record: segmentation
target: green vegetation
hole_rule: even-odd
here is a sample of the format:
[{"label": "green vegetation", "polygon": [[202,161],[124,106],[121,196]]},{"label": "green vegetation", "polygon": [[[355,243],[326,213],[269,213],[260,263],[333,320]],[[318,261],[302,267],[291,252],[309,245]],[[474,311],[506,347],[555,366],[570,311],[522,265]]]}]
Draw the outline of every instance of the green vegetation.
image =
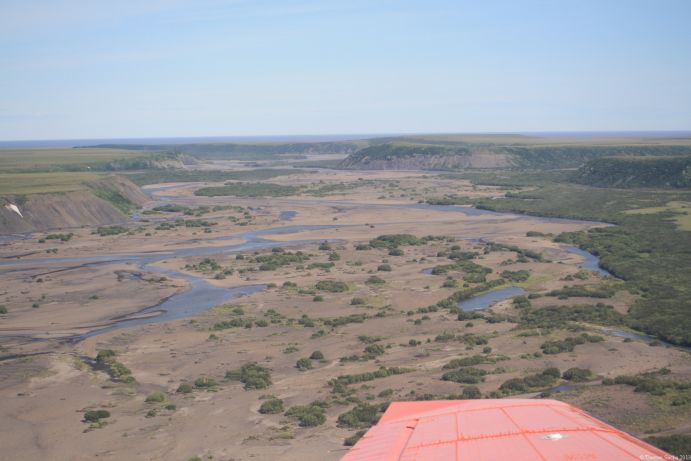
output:
[{"label": "green vegetation", "polygon": [[334,392],[341,389],[345,386],[352,384],[369,381],[394,375],[406,373],[413,370],[399,367],[391,367],[387,368],[382,366],[377,371],[357,374],[345,375],[338,376],[338,377],[329,381],[329,384]]},{"label": "green vegetation", "polygon": [[100,409],[102,410],[90,410],[85,412],[83,416],[83,421],[91,423],[99,423],[101,419],[105,419],[110,417],[110,412],[106,410]]},{"label": "green vegetation", "polygon": [[110,187],[103,183],[99,182],[100,183],[89,183],[90,189],[92,190],[93,194],[100,198],[109,202],[124,214],[128,215],[137,210],[139,206],[131,201],[114,188]]},{"label": "green vegetation", "polygon": [[478,365],[483,364],[493,364],[497,362],[497,359],[491,357],[479,355],[474,355],[472,356],[454,359],[449,362],[443,366],[443,369],[453,369],[462,367]]},{"label": "green vegetation", "polygon": [[321,425],[327,420],[322,406],[311,404],[310,405],[298,406],[292,407],[285,412],[285,415],[291,417],[297,418],[301,427],[312,427]]},{"label": "green vegetation", "polygon": [[562,377],[563,379],[568,380],[574,382],[584,382],[590,380],[592,377],[592,372],[588,369],[573,367],[563,372]]},{"label": "green vegetation", "polygon": [[681,459],[691,453],[691,435],[681,434],[673,434],[675,435],[663,436],[655,436],[646,438],[645,441]]},{"label": "green vegetation", "polygon": [[243,365],[238,369],[226,372],[225,379],[236,380],[242,382],[245,390],[260,389],[264,389],[268,387],[272,384],[269,369],[261,366],[254,362],[250,362]]},{"label": "green vegetation", "polygon": [[382,412],[387,408],[388,402],[380,405],[373,405],[365,403],[359,403],[355,407],[339,416],[337,421],[340,426],[352,428],[366,428],[376,424],[380,417]]},{"label": "green vegetation", "polygon": [[120,381],[126,383],[134,383],[135,379],[132,374],[131,370],[115,359],[116,354],[113,350],[108,349],[102,350],[97,353],[96,364],[106,370],[113,380]]},{"label": "green vegetation", "polygon": [[73,233],[69,233],[63,234],[64,233],[60,233],[56,234],[49,234],[45,236],[45,240],[59,240],[65,242],[69,241],[74,235]]},{"label": "green vegetation", "polygon": [[367,431],[365,430],[359,430],[361,431],[357,431],[354,435],[347,437],[344,441],[344,445],[347,446],[351,446],[355,445],[362,436],[364,436]]},{"label": "green vegetation", "polygon": [[4,305],[0,305],[0,315],[6,315],[8,312],[8,310],[6,306]]},{"label": "green vegetation", "polygon": [[192,393],[193,389],[193,388],[190,384],[184,383],[179,385],[176,392],[178,393],[187,394]]},{"label": "green vegetation", "polygon": [[323,360],[324,358],[324,356],[322,352],[317,350],[312,353],[309,358],[313,360]]},{"label": "green vegetation", "polygon": [[372,248],[385,248],[390,250],[402,246],[419,245],[423,243],[423,240],[419,239],[415,236],[410,234],[391,234],[387,235],[381,235],[369,241],[369,246]]},{"label": "green vegetation", "polygon": [[436,139],[428,137],[381,138],[375,144],[355,152],[340,163],[340,168],[367,168],[371,165],[375,165],[379,168],[434,169],[454,170],[466,167],[469,159],[476,155],[493,156],[497,166],[513,167],[529,170],[578,168],[589,160],[615,156],[666,156],[691,154],[691,146],[679,143],[659,144],[625,143],[596,145],[590,140],[579,143],[565,143],[560,140],[539,140],[524,138],[517,143],[511,138],[502,138],[494,135],[484,139]]},{"label": "green vegetation", "polygon": [[671,404],[674,406],[686,405],[691,403],[691,382],[678,382],[666,377],[672,372],[668,368],[663,368],[658,370],[642,373],[635,375],[620,375],[613,379],[607,379],[603,380],[603,385],[613,385],[615,384],[633,386],[635,392],[648,393],[655,396],[662,396],[668,394],[672,395]]},{"label": "green vegetation", "polygon": [[97,234],[100,236],[105,236],[116,235],[128,232],[128,229],[122,226],[116,225],[111,226],[106,226],[98,227],[95,232]]},{"label": "green vegetation", "polygon": [[134,163],[154,156],[145,149],[141,152],[134,152],[121,149],[81,148],[77,149],[67,148],[34,148],[32,149],[2,149],[0,157],[0,171],[4,173],[40,173],[75,172],[91,170],[110,171],[117,169],[127,169],[127,162]]},{"label": "green vegetation", "polygon": [[284,405],[282,400],[277,398],[270,398],[262,403],[259,409],[259,413],[266,414],[273,414],[282,413],[284,410]]},{"label": "green vegetation", "polygon": [[499,391],[501,395],[508,395],[528,392],[548,388],[554,386],[554,385],[561,375],[560,371],[556,368],[547,368],[540,373],[529,375],[523,378],[513,378],[506,381],[501,385]]},{"label": "green vegetation", "polygon": [[447,372],[442,375],[441,379],[445,381],[451,381],[466,384],[477,384],[484,381],[484,376],[489,373],[485,370],[472,367],[464,367],[454,371]]},{"label": "green vegetation", "polygon": [[255,259],[256,262],[260,263],[259,270],[264,271],[270,271],[275,270],[281,267],[289,265],[293,263],[301,263],[309,260],[309,255],[306,254],[300,251],[294,253],[290,252],[277,251],[270,254],[257,256]]},{"label": "green vegetation", "polygon": [[580,335],[575,337],[568,337],[563,340],[550,340],[545,342],[540,346],[544,354],[558,354],[564,352],[572,352],[577,345],[581,345],[589,342],[591,343],[604,341],[604,337],[597,335],[589,335],[585,332]]},{"label": "green vegetation", "polygon": [[527,307],[521,311],[519,321],[521,327],[528,328],[564,328],[571,322],[583,322],[601,325],[623,325],[626,317],[614,310],[613,306],[599,303],[595,305],[585,304],[566,306],[548,306],[538,309]]},{"label": "green vegetation", "polygon": [[636,187],[653,188],[665,187],[680,188],[691,188],[691,156],[678,156],[674,157],[615,157],[592,160],[581,167],[571,178],[575,182],[600,187],[632,188]]},{"label": "green vegetation", "polygon": [[307,358],[300,358],[296,363],[296,368],[297,368],[301,371],[312,369],[313,365],[311,359]]},{"label": "green vegetation", "polygon": [[215,388],[218,384],[215,379],[207,377],[198,377],[194,382],[194,386],[199,389],[208,389]]},{"label": "green vegetation", "polygon": [[166,144],[151,145],[147,144],[104,144],[90,147],[88,148],[115,149],[133,151],[142,151],[169,152],[188,155],[201,159],[268,160],[303,159],[307,153],[325,153],[332,154],[336,153],[345,154],[353,152],[360,147],[366,145],[366,141],[339,141],[337,142],[269,142],[247,143],[228,143],[224,142],[214,143]]},{"label": "green vegetation", "polygon": [[577,286],[567,286],[557,290],[553,290],[547,293],[547,296],[553,296],[558,297],[561,299],[565,299],[573,297],[611,298],[615,292],[614,288],[610,286],[588,287],[579,285]]},{"label": "green vegetation", "polygon": [[320,280],[322,281],[317,282],[315,286],[317,290],[336,293],[341,292],[346,292],[349,288],[347,283],[340,281],[324,280]]},{"label": "green vegetation", "polygon": [[599,256],[601,266],[625,282],[623,288],[642,295],[631,307],[626,322],[631,327],[676,344],[691,345],[691,283],[686,274],[691,273],[691,239],[688,232],[675,227],[680,212],[666,209],[659,213],[630,214],[631,210],[664,206],[671,202],[691,202],[691,193],[678,191],[663,191],[608,189],[598,189],[546,182],[536,189],[499,200],[478,200],[478,206],[497,211],[512,211],[549,216],[613,222],[618,226],[595,228],[586,232],[570,232],[559,235],[556,241],[574,245]]},{"label": "green vegetation", "polygon": [[241,183],[227,183],[223,186],[207,187],[196,190],[194,195],[203,196],[226,196],[249,197],[279,197],[295,195],[301,190],[297,187],[268,183]]},{"label": "green vegetation", "polygon": [[369,285],[382,285],[386,283],[385,280],[377,276],[371,276],[367,278],[369,279],[366,279],[365,283]]},{"label": "green vegetation", "polygon": [[160,403],[165,401],[165,394],[159,391],[157,391],[148,395],[145,400],[146,403]]}]

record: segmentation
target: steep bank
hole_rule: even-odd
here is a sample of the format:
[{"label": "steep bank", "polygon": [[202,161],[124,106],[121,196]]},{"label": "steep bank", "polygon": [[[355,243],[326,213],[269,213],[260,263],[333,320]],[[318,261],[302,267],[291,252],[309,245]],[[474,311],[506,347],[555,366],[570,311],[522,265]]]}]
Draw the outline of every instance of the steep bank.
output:
[{"label": "steep bank", "polygon": [[122,222],[127,215],[138,208],[149,200],[148,196],[137,186],[127,179],[119,176],[108,176],[100,180],[89,182],[86,189],[64,193],[34,194],[23,196],[9,196],[3,198],[2,202],[16,204],[22,216],[3,205],[0,209],[0,234],[20,233],[73,227],[106,225]]},{"label": "steep bank", "polygon": [[580,167],[590,160],[616,156],[625,158],[634,156],[651,158],[665,156],[691,155],[691,146],[665,145],[531,145],[459,144],[453,145],[420,144],[392,142],[367,147],[351,154],[339,164],[339,168],[369,170],[448,170],[513,168],[518,169],[570,169]]},{"label": "steep bank", "polygon": [[656,187],[691,189],[691,156],[681,156],[679,157],[617,157],[592,160],[579,169],[573,176],[573,181],[582,184],[600,187],[611,187],[628,188],[643,187],[647,188]]}]

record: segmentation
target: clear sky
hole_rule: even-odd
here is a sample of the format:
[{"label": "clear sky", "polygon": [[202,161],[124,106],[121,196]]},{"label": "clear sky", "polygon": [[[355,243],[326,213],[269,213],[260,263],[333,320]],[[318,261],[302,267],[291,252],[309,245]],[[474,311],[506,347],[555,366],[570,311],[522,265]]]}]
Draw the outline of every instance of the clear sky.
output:
[{"label": "clear sky", "polygon": [[401,0],[0,0],[0,140],[178,136],[446,132],[691,130],[691,0],[653,0],[473,1]]}]

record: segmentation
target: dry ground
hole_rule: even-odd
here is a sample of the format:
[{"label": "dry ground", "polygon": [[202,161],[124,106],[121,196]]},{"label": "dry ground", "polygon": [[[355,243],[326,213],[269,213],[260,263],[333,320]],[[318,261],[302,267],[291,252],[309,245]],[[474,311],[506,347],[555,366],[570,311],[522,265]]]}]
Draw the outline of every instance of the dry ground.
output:
[{"label": "dry ground", "polygon": [[[318,242],[285,249],[312,254],[308,262],[327,262],[332,250],[341,257],[329,271],[289,265],[272,271],[241,271],[259,265],[226,252],[212,256],[220,265],[235,271],[222,280],[184,267],[201,261],[202,257],[172,258],[157,264],[206,278],[216,286],[230,287],[257,283],[276,284],[266,291],[232,301],[230,307],[218,307],[197,316],[170,322],[122,329],[74,343],[58,340],[152,305],[186,288],[186,282],[145,274],[140,278],[127,277],[138,268],[122,262],[89,266],[62,263],[36,269],[0,268],[0,303],[10,311],[0,319],[0,397],[0,428],[3,459],[88,460],[99,459],[186,460],[196,455],[216,460],[276,459],[297,460],[337,459],[346,451],[342,441],[356,430],[339,426],[336,418],[354,405],[331,392],[328,381],[342,375],[373,371],[381,366],[410,368],[408,373],[350,385],[351,399],[372,403],[461,393],[463,385],[441,380],[442,366],[451,359],[483,353],[483,345],[471,347],[460,341],[436,342],[437,335],[470,333],[487,338],[491,356],[508,359],[477,367],[492,371],[478,387],[486,395],[507,380],[549,368],[589,367],[599,378],[669,367],[677,380],[691,379],[691,364],[686,352],[607,336],[603,342],[580,345],[571,353],[535,356],[545,336],[521,336],[512,322],[461,321],[444,309],[429,313],[415,312],[449,296],[459,288],[442,288],[446,276],[423,274],[423,269],[451,262],[437,253],[457,244],[465,251],[483,251],[479,238],[542,252],[546,261],[516,263],[516,253],[502,250],[480,255],[474,262],[493,269],[490,280],[503,270],[529,270],[532,277],[522,284],[530,293],[541,293],[570,284],[600,285],[600,277],[591,273],[586,279],[567,282],[563,278],[578,273],[580,258],[562,250],[548,238],[525,237],[528,230],[552,233],[588,228],[589,224],[506,216],[475,216],[424,209],[381,207],[371,205],[410,203],[451,192],[461,195],[496,195],[505,192],[408,172],[322,172],[312,175],[279,178],[271,182],[314,187],[345,182],[349,188],[318,196],[248,199],[195,197],[190,186],[166,191],[167,200],[192,206],[207,205],[252,207],[250,223],[241,226],[227,218],[243,215],[230,207],[193,218],[218,222],[208,234],[200,228],[155,229],[168,214],[143,215],[149,222],[132,223],[133,234],[101,237],[79,228],[70,242],[37,244],[39,236],[7,242],[0,250],[1,257],[22,255],[19,260],[125,254],[234,243],[213,238],[281,225],[336,224],[338,228],[269,236],[273,240],[309,239],[330,241],[331,251],[320,250]],[[598,379],[575,390],[556,395],[637,436],[688,430],[689,404],[673,407],[663,399],[632,391],[631,386],[601,386]],[[286,408],[319,400],[327,403],[325,424],[304,429],[283,414],[263,415],[257,409],[269,394],[283,400]],[[452,239],[403,248],[404,256],[389,256],[384,249],[357,250],[353,247],[382,234],[444,235]],[[132,371],[137,383],[119,382],[79,360],[105,349],[116,350],[118,360]],[[252,361],[270,369],[273,384],[266,390],[244,390],[240,383],[224,379],[226,372]],[[241,306],[245,319],[277,321],[265,327],[214,329],[216,323],[237,318],[232,306]],[[341,362],[342,356],[361,355],[366,345],[361,337],[378,337],[386,352],[370,360]],[[86,409],[106,409],[112,414],[101,428],[81,422]],[[175,392],[181,383],[193,383],[199,377],[214,378],[219,385],[185,394]],[[349,291],[340,293],[312,291],[319,280],[346,281]],[[592,303],[592,299],[541,297],[533,305]],[[607,302],[623,313],[635,298],[622,290]],[[363,322],[330,327],[322,321],[357,314],[367,314]],[[299,371],[295,361],[321,350],[325,359],[313,361],[314,369]],[[493,305],[493,312],[517,314],[509,300]],[[166,394],[164,403],[146,403],[144,398],[157,390]],[[298,211],[291,223],[277,220],[283,210]],[[382,286],[365,283],[372,274],[386,280]],[[564,330],[554,330],[549,340],[574,335]],[[377,271],[380,264],[391,264],[391,272]],[[365,304],[351,305],[355,297],[365,299]],[[47,248],[59,248],[58,254],[45,254]],[[304,327],[304,315],[315,323]],[[591,334],[599,330],[594,326],[585,326]]]}]

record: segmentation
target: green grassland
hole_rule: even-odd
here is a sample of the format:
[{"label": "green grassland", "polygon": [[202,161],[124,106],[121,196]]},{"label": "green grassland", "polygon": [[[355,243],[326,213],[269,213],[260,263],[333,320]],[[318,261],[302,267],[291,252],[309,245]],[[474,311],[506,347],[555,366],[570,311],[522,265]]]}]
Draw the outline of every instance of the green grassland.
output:
[{"label": "green grassland", "polygon": [[98,168],[111,162],[121,160],[138,158],[151,154],[120,149],[96,149],[92,148],[66,149],[0,149],[0,172],[4,173],[19,172],[42,172],[66,170],[88,169],[86,167]]},{"label": "green grassland", "polygon": [[11,174],[5,173],[0,174],[0,196],[13,195],[24,195],[40,193],[59,193],[87,189],[86,182],[96,180],[104,174],[85,172],[54,172],[52,173],[15,173]]}]

